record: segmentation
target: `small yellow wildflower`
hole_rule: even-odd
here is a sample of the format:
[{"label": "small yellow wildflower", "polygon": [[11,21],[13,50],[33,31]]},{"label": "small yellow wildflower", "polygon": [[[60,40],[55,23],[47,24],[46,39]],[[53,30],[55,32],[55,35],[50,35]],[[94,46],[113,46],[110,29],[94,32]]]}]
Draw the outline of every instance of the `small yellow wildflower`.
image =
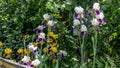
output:
[{"label": "small yellow wildflower", "polygon": [[54,35],[54,33],[53,32],[49,32],[49,36],[53,37]]},{"label": "small yellow wildflower", "polygon": [[27,53],[27,49],[25,48],[23,51],[25,56]]},{"label": "small yellow wildflower", "polygon": [[51,51],[54,53],[57,53],[58,49],[57,51],[57,47],[51,47]]},{"label": "small yellow wildflower", "polygon": [[54,65],[58,60],[57,59],[53,59],[52,62]]},{"label": "small yellow wildflower", "polygon": [[1,46],[2,48],[3,44],[0,40],[0,48]]},{"label": "small yellow wildflower", "polygon": [[12,53],[12,49],[8,48],[7,48],[3,51],[7,54],[11,54]]},{"label": "small yellow wildflower", "polygon": [[9,54],[4,54],[3,57],[7,59],[11,57],[10,56]]},{"label": "small yellow wildflower", "polygon": [[21,48],[20,48],[16,51],[20,54],[23,53],[23,49]]},{"label": "small yellow wildflower", "polygon": [[33,42],[34,47],[38,46],[39,43],[37,42]]},{"label": "small yellow wildflower", "polygon": [[58,39],[58,34],[55,34],[53,37],[55,40]]},{"label": "small yellow wildflower", "polygon": [[49,45],[52,47],[54,47],[58,44],[55,43],[53,43]]},{"label": "small yellow wildflower", "polygon": [[47,53],[48,52],[48,48],[46,46],[43,50],[44,53]]},{"label": "small yellow wildflower", "polygon": [[25,40],[29,38],[29,35],[27,34],[23,36],[24,41]]},{"label": "small yellow wildflower", "polygon": [[49,43],[52,43],[53,41],[50,37],[48,40]]}]

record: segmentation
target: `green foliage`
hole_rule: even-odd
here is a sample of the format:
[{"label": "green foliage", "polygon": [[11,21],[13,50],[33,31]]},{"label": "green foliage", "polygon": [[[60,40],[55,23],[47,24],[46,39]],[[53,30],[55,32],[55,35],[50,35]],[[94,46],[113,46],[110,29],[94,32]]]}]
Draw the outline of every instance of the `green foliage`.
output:
[{"label": "green foliage", "polygon": [[[119,68],[120,66],[120,58],[119,60],[120,54],[120,42],[119,44],[120,38],[120,20],[119,22],[120,16],[120,0],[92,0],[94,1],[88,0],[85,1],[83,0],[59,0],[17,0],[0,0],[0,41],[4,42],[5,44],[3,48],[4,49],[8,47],[12,48],[15,54],[18,48],[22,48],[24,47],[23,38],[24,35],[28,34],[31,36],[30,37],[26,42],[26,44],[35,40],[35,29],[38,25],[42,24],[43,14],[48,13],[52,14],[52,18],[58,21],[59,21],[56,28],[56,33],[59,33],[60,38],[59,41],[60,45],[60,49],[66,50],[68,54],[68,55],[65,59],[61,60],[59,64],[65,68],[78,68],[80,64],[81,63],[79,63],[81,55],[80,57],[79,47],[77,43],[74,43],[77,41],[75,36],[74,38],[72,34],[73,31],[71,26],[72,26],[74,11],[74,7],[78,5],[80,5],[84,8],[87,7],[85,10],[86,12],[91,8],[93,3],[98,1],[101,5],[101,8],[105,15],[105,20],[107,24],[106,23],[105,27],[101,27],[100,30],[98,37],[98,45],[97,64],[98,68]],[[86,51],[85,51],[87,56],[86,59],[86,63],[88,66],[88,68],[91,68],[92,66],[93,53],[91,49],[92,47],[92,41],[91,41],[87,43],[85,43]],[[88,35],[87,37],[89,37],[86,39],[91,40]],[[13,59],[16,59],[18,57],[13,57]],[[13,54],[13,56],[17,56],[15,55]]]}]

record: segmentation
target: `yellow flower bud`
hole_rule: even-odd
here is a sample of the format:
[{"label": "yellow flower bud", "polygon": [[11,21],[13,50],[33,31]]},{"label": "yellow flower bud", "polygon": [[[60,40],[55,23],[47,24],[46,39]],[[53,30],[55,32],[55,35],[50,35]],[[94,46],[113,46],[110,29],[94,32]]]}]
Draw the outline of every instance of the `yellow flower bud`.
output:
[{"label": "yellow flower bud", "polygon": [[55,43],[53,43],[49,45],[52,47],[54,47],[58,44]]},{"label": "yellow flower bud", "polygon": [[54,35],[54,33],[53,32],[49,32],[49,36],[53,37]]},{"label": "yellow flower bud", "polygon": [[11,57],[10,56],[9,54],[4,54],[3,57],[7,59]]},{"label": "yellow flower bud", "polygon": [[57,59],[53,59],[52,62],[54,65],[58,60]]},{"label": "yellow flower bud", "polygon": [[16,51],[20,54],[23,53],[23,49],[21,48],[20,48]]},{"label": "yellow flower bud", "polygon": [[54,53],[57,53],[58,49],[57,51],[57,47],[51,47],[51,51]]},{"label": "yellow flower bud", "polygon": [[12,49],[8,48],[7,48],[3,51],[7,54],[11,54],[12,53]]},{"label": "yellow flower bud", "polygon": [[55,34],[53,37],[55,40],[58,39],[58,34]]},{"label": "yellow flower bud", "polygon": [[25,48],[23,51],[25,56],[27,53],[27,49]]},{"label": "yellow flower bud", "polygon": [[50,37],[48,40],[49,43],[52,43],[53,41]]},{"label": "yellow flower bud", "polygon": [[34,47],[38,46],[39,43],[37,42],[33,42]]},{"label": "yellow flower bud", "polygon": [[0,40],[0,48],[1,46],[2,48],[3,44]]},{"label": "yellow flower bud", "polygon": [[28,33],[27,35],[24,35],[23,38],[25,40],[29,38],[29,37]]},{"label": "yellow flower bud", "polygon": [[48,48],[46,46],[43,50],[44,53],[47,53],[48,52]]}]

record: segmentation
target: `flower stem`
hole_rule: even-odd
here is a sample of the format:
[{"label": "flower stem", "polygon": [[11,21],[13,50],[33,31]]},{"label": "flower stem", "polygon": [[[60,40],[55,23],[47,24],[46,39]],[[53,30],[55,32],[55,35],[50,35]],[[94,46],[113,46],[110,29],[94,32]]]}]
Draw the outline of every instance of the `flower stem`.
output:
[{"label": "flower stem", "polygon": [[[42,52],[42,46],[43,40],[42,40],[41,44],[40,47],[41,45],[40,52],[40,59],[41,63],[43,61]],[[42,63],[40,64],[40,68],[44,68],[42,66]]]},{"label": "flower stem", "polygon": [[81,68],[85,68],[84,65],[84,40],[85,36],[84,34],[82,38],[81,51],[81,66],[82,64]]},{"label": "flower stem", "polygon": [[0,59],[2,57],[2,53],[3,51],[1,47],[0,48],[0,52],[1,50],[0,55]]},{"label": "flower stem", "polygon": [[95,35],[93,41],[93,54],[94,52],[93,61],[93,68],[95,68],[96,55],[97,51],[97,31],[95,31]]}]

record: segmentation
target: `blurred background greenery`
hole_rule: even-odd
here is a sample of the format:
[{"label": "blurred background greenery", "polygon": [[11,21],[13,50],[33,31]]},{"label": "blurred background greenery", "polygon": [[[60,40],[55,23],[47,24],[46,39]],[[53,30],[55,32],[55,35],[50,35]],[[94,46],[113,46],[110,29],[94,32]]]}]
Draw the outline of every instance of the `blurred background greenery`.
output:
[{"label": "blurred background greenery", "polygon": [[[60,62],[62,67],[69,68],[78,68],[80,63],[79,64],[80,55],[78,49],[79,51],[79,47],[77,45],[76,47],[75,39],[72,35],[72,27],[74,11],[74,7],[79,5],[86,9],[85,10],[86,12],[91,8],[93,3],[98,2],[100,3],[101,8],[105,15],[105,20],[107,24],[103,27],[100,28],[100,30],[98,40],[98,51],[97,58],[98,68],[104,68],[102,67],[111,68],[120,68],[120,20],[120,0],[0,0],[0,42],[1,40],[4,44],[3,49],[7,47],[9,47],[13,49],[13,52],[16,52],[17,49],[23,46],[23,36],[27,34],[31,35],[30,36],[29,40],[28,38],[26,45],[27,44],[30,42],[35,40],[36,39],[32,39],[35,35],[35,28],[39,25],[40,25],[43,19],[43,14],[47,13],[51,14],[53,19],[58,21],[58,24],[57,33],[61,34],[60,35],[60,49],[66,50],[68,52],[68,56],[63,60]],[[91,68],[91,61],[93,54],[91,48],[92,48],[92,44],[88,42],[87,44],[86,42],[86,55],[87,55],[86,59],[88,66],[88,68]],[[16,58],[14,53],[13,56],[13,58]],[[60,28],[58,27],[62,26],[62,28]]]}]

